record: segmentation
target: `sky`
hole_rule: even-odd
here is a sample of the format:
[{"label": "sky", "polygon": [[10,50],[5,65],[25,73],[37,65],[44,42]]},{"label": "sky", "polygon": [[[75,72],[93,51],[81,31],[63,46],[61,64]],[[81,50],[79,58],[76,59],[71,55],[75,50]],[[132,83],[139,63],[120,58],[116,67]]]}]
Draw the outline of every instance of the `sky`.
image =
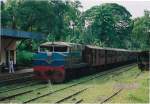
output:
[{"label": "sky", "polygon": [[[103,3],[116,3],[125,7],[126,7],[127,10],[132,14],[132,18],[134,18],[139,17],[144,15],[144,10],[146,9],[150,11],[150,0],[78,0],[82,3],[83,9],[82,7],[81,11],[84,11],[91,8],[93,6],[99,5]],[[0,0],[1,1],[7,1],[5,0]],[[71,0],[73,1],[75,0]]]},{"label": "sky", "polygon": [[146,9],[150,11],[150,0],[145,1],[143,0],[112,0],[114,1],[110,0],[79,0],[82,4],[83,8],[82,11],[84,11],[92,7],[93,6],[99,5],[103,3],[116,3],[125,7],[126,7],[127,10],[132,14],[132,18],[134,18],[139,17],[144,15],[144,10]]}]

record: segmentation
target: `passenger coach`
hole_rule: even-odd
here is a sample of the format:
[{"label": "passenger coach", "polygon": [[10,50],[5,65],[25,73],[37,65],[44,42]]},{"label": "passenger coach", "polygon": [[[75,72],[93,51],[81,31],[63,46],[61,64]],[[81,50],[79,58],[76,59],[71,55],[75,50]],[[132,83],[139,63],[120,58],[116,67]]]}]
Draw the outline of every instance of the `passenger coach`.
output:
[{"label": "passenger coach", "polygon": [[99,68],[99,70],[108,69],[112,67],[120,66],[120,65],[132,63],[137,61],[137,57],[138,53],[136,51],[132,51],[123,49],[109,48],[103,48],[95,46],[87,45],[86,44],[84,51],[84,62],[88,63],[91,66],[97,68]]}]

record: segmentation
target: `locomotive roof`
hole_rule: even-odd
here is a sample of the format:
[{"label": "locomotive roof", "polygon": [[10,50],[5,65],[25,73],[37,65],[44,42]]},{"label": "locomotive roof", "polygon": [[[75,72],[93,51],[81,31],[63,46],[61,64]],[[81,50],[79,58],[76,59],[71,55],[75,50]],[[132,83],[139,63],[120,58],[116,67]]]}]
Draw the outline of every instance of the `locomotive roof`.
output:
[{"label": "locomotive roof", "polygon": [[46,42],[40,45],[41,46],[47,46],[45,47],[52,46],[57,46],[66,47],[70,47],[74,45],[81,45],[79,44],[67,42],[63,42],[59,41],[57,42]]},{"label": "locomotive roof", "polygon": [[67,47],[65,46],[69,47],[72,46],[66,42],[46,42],[40,45],[41,46],[58,46]]},{"label": "locomotive roof", "polygon": [[124,49],[114,48],[102,47],[94,46],[90,45],[86,45],[87,47],[92,48],[105,50],[110,50],[114,51],[112,50],[119,51],[124,51],[133,52],[137,52],[139,51],[129,50]]}]

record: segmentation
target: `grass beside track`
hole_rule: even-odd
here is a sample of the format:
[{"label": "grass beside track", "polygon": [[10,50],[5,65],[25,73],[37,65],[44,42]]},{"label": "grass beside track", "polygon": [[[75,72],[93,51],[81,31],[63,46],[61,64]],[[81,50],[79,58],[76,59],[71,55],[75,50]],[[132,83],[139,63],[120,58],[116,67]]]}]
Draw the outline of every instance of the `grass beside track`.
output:
[{"label": "grass beside track", "polygon": [[[149,72],[147,71],[141,73],[139,69],[136,67],[135,67],[130,70],[126,72],[122,73],[118,75],[114,73],[115,74],[110,74],[105,76],[102,78],[98,78],[88,83],[93,85],[94,86],[88,89],[88,90],[73,98],[68,100],[69,101],[65,101],[65,103],[74,103],[74,99],[78,100],[81,99],[82,99],[82,103],[101,103],[119,90],[122,89],[120,92],[105,102],[108,103],[149,103]],[[138,78],[137,76],[138,74]]]},{"label": "grass beside track", "polygon": [[[54,103],[64,98],[68,98],[68,99],[63,100],[62,102],[67,103],[79,103],[77,102],[84,103],[101,103],[107,99],[106,103],[107,102],[120,103],[124,102],[127,103],[143,103],[141,102],[147,103],[148,101],[148,93],[149,89],[148,84],[149,79],[148,76],[148,72],[143,72],[141,73],[139,69],[137,67],[129,66],[131,67],[126,67],[122,68],[122,70],[115,71],[111,73],[106,74],[100,77],[93,78],[93,79],[86,82],[73,87],[68,88],[64,90],[61,90],[55,93],[51,94],[48,95],[35,100],[31,101],[31,103]],[[30,92],[19,96],[16,96],[13,98],[3,101],[8,103],[10,102],[17,103],[15,102],[20,103],[25,102],[33,98],[35,98],[45,94],[50,93],[59,89],[61,89],[76,83],[81,82],[88,79],[93,77],[93,75],[85,77],[78,79],[76,79],[66,83],[60,84],[53,84],[55,85],[48,84],[44,84],[40,83],[36,85],[8,92],[4,93],[1,93],[0,96],[9,95],[11,95],[19,92],[31,90],[31,89],[34,90]],[[80,91],[85,88],[87,88],[86,90],[81,93],[75,94],[74,96],[68,97],[69,95],[73,95],[74,93]],[[123,89],[117,93],[116,92],[121,89]],[[128,71],[123,71],[123,70],[127,70]],[[114,95],[115,93],[115,96],[111,96]]]},{"label": "grass beside track", "polygon": [[142,72],[136,79],[135,77],[123,79],[124,78],[120,78],[120,80],[117,80],[127,85],[124,85],[125,88],[124,89],[119,95],[114,97],[110,102],[113,103],[117,102],[126,103],[149,103],[149,87],[150,89],[149,82],[150,81],[149,72],[147,71]]}]

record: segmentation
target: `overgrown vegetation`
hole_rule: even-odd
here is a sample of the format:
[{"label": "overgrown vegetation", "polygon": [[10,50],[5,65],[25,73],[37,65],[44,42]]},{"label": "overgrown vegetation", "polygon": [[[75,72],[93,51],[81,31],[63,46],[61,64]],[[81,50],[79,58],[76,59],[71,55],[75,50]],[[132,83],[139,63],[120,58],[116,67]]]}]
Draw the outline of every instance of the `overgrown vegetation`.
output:
[{"label": "overgrown vegetation", "polygon": [[[120,74],[114,74],[119,72],[118,71],[113,74],[113,73],[106,75],[103,77],[98,78],[90,82],[89,81],[89,85],[90,85],[94,86],[92,87],[88,90],[81,94],[76,97],[76,99],[83,99],[85,100],[81,103],[99,103],[110,96],[117,91],[122,88],[122,91],[115,96],[110,99],[106,102],[104,103],[149,103],[149,72],[146,71],[141,73],[137,78],[136,75],[141,71],[136,67],[134,67],[127,71]],[[88,85],[84,85],[87,87]],[[71,103],[69,102],[68,102],[66,103]],[[125,67],[124,69],[126,69]]]},{"label": "overgrown vegetation", "polygon": [[32,65],[33,56],[34,54],[30,52],[26,51],[18,51],[17,54],[17,64],[20,65],[24,66],[24,65],[28,66]]}]

